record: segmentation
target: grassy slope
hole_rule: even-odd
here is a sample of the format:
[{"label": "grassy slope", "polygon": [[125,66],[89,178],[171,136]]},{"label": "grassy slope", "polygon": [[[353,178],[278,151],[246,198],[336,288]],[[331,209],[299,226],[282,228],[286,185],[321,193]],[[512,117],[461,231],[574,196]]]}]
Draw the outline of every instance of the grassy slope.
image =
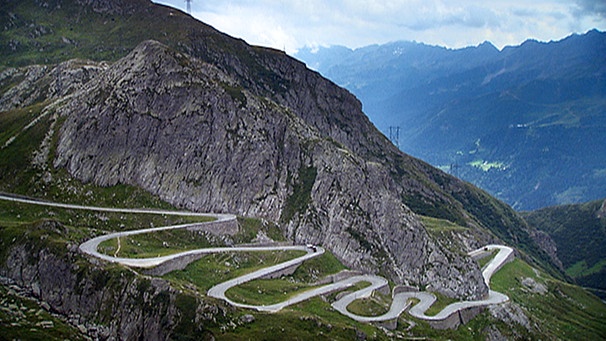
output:
[{"label": "grassy slope", "polygon": [[[73,1],[61,1],[60,6],[56,6],[57,1],[48,1],[49,6],[42,6],[31,0],[7,2],[0,9],[0,16],[9,28],[0,38],[2,42],[0,52],[3,56],[0,67],[13,66],[23,66],[33,64],[52,64],[69,59],[78,58],[112,61],[124,56],[143,40],[156,38],[165,41],[181,41],[185,31],[179,27],[187,24],[186,15],[175,10],[171,19],[160,15],[165,14],[155,10],[150,2],[138,0],[125,2],[126,13],[96,12],[89,6],[82,6]],[[144,17],[131,14],[129,9],[137,7],[146,11],[150,17]]]},{"label": "grassy slope", "polygon": [[[596,340],[606,338],[606,305],[596,297],[579,287],[556,280],[545,274],[537,271],[517,258],[515,261],[507,264],[493,276],[491,282],[495,290],[505,293],[516,303],[522,307],[526,313],[533,321],[540,323],[540,334],[547,338]],[[546,286],[548,290],[546,294],[534,293],[520,282],[525,278],[530,278]]]},{"label": "grassy slope", "polygon": [[603,200],[582,204],[558,206],[525,213],[525,219],[533,226],[548,233],[555,241],[558,248],[557,253],[565,268],[568,275],[574,277],[581,285],[606,290],[606,217],[599,218],[597,214],[603,204]]}]

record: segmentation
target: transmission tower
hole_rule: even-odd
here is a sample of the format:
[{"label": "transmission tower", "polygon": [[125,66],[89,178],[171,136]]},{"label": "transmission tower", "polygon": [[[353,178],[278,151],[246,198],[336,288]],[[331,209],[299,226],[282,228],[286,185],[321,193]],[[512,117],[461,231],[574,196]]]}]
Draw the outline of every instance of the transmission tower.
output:
[{"label": "transmission tower", "polygon": [[399,148],[400,147],[399,143],[399,139],[400,127],[398,126],[390,126],[389,129],[389,138],[392,142],[395,145]]},{"label": "transmission tower", "polygon": [[192,0],[185,0],[185,1],[187,5],[187,13],[191,15],[191,4]]},{"label": "transmission tower", "polygon": [[450,164],[450,174],[456,177],[458,177],[458,171],[460,167],[458,163],[456,162],[454,162]]}]

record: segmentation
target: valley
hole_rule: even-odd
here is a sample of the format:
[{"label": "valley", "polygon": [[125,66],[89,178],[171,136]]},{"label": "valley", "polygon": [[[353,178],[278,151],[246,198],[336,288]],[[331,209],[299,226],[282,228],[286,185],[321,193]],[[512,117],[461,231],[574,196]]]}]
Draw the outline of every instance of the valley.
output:
[{"label": "valley", "polygon": [[577,283],[593,291],[600,297],[605,297],[606,263],[606,250],[604,246],[606,239],[606,226],[605,203],[602,199],[588,203],[550,207],[531,212],[524,212],[525,219],[534,226],[548,233],[558,245],[558,256],[561,260],[567,275],[575,279]]},{"label": "valley", "polygon": [[517,46],[507,46],[500,50],[488,42],[460,49],[452,49],[405,41],[348,49],[342,46],[322,47],[317,50],[303,49],[296,56],[312,68],[349,90],[359,98],[372,122],[401,149],[481,188],[520,211],[526,211],[557,205],[588,202],[606,197],[606,178],[601,175],[606,166],[605,134],[606,85],[604,75],[606,68],[606,33],[594,30],[581,34],[575,34],[558,41],[544,42],[529,40]]}]

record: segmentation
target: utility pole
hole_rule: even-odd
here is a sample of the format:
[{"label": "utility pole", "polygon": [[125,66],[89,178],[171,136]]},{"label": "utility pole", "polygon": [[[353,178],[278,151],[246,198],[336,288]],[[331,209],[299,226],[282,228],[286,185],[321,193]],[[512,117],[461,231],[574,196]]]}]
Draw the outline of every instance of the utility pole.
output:
[{"label": "utility pole", "polygon": [[400,148],[399,141],[400,126],[390,126],[389,129],[389,138],[396,147]]},{"label": "utility pole", "polygon": [[454,162],[450,164],[450,174],[456,177],[458,177],[458,170],[460,166],[459,165],[457,162]]},{"label": "utility pole", "polygon": [[187,5],[187,13],[191,15],[191,4],[192,0],[185,0],[185,1]]}]

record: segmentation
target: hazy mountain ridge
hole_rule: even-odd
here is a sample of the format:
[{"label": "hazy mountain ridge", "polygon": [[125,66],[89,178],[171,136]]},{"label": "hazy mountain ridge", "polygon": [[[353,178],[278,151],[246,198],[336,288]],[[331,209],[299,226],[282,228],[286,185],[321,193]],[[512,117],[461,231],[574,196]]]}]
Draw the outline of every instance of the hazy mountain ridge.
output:
[{"label": "hazy mountain ridge", "polygon": [[387,136],[390,126],[400,126],[399,142],[402,149],[488,190],[517,209],[529,209],[561,203],[585,201],[598,198],[606,193],[606,178],[599,176],[606,167],[604,140],[606,93],[606,63],[603,56],[606,52],[606,34],[594,30],[582,35],[573,35],[559,42],[542,43],[531,41],[499,51],[488,43],[473,47],[457,50],[406,42],[400,42],[345,51],[339,46],[333,56],[331,48],[319,49],[316,53],[306,50],[299,52],[299,57],[339,84],[348,88],[362,100],[365,111]]}]

